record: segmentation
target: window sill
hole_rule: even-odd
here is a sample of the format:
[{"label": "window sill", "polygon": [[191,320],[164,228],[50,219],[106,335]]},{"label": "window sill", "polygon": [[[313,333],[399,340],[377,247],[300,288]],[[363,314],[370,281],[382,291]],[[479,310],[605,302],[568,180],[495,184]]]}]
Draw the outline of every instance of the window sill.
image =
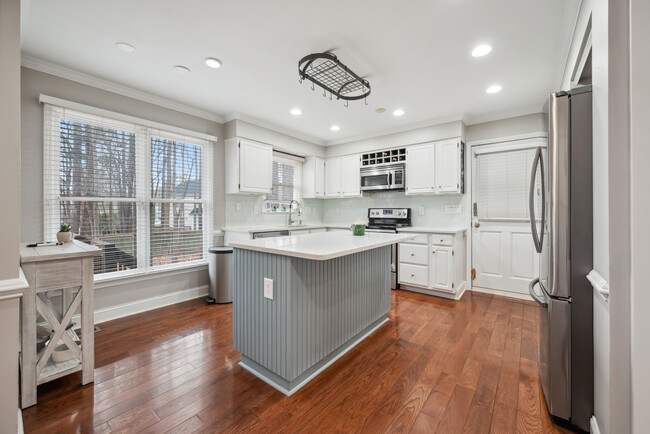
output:
[{"label": "window sill", "polygon": [[115,286],[134,283],[141,281],[184,274],[193,273],[200,271],[207,270],[208,266],[207,261],[203,262],[198,262],[191,265],[185,265],[155,269],[148,271],[140,271],[107,277],[101,277],[95,276],[94,283],[94,289],[100,289]]}]

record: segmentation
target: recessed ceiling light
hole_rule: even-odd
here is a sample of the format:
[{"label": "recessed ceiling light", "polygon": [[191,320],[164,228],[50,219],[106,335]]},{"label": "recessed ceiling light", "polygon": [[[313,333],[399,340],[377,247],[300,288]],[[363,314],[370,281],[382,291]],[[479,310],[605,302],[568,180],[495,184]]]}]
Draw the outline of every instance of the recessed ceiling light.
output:
[{"label": "recessed ceiling light", "polygon": [[374,111],[376,111],[376,113],[383,113],[387,110],[384,108],[378,108]]},{"label": "recessed ceiling light", "polygon": [[498,92],[502,90],[502,87],[499,85],[492,85],[486,89],[486,93],[491,94],[497,93]]},{"label": "recessed ceiling light", "polygon": [[302,112],[299,108],[295,108],[291,109],[290,113],[295,116],[299,116],[303,113]]},{"label": "recessed ceiling light", "polygon": [[132,45],[122,42],[117,42],[116,45],[116,47],[125,52],[131,54],[136,52],[136,48]]},{"label": "recessed ceiling light", "polygon": [[218,59],[209,57],[210,58],[206,58],[205,61],[206,65],[212,68],[216,69],[221,67],[222,66],[222,62]]},{"label": "recessed ceiling light", "polygon": [[173,67],[173,70],[177,73],[181,75],[184,75],[190,73],[191,71],[189,68],[179,65]]},{"label": "recessed ceiling light", "polygon": [[481,57],[486,55],[491,52],[492,48],[490,45],[480,45],[476,47],[475,47],[471,53],[473,57]]},{"label": "recessed ceiling light", "polygon": [[393,113],[394,116],[401,116],[405,114],[405,111],[402,109],[395,109]]},{"label": "recessed ceiling light", "polygon": [[332,125],[330,128],[331,131],[339,131],[340,129],[341,128],[337,125]]}]

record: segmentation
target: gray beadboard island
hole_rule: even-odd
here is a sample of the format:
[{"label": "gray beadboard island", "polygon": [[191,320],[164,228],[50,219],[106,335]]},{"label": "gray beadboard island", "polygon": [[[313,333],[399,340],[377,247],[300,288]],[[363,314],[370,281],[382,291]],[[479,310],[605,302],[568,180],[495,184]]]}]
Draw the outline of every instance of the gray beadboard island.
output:
[{"label": "gray beadboard island", "polygon": [[[234,248],[233,287],[233,340],[235,349],[241,352],[240,366],[287,395],[292,394],[359,342],[387,321],[391,303],[390,286],[390,265],[391,245],[412,239],[412,234],[371,233],[364,236],[353,236],[351,232],[327,232],[238,242],[229,244]],[[272,280],[272,294],[268,294],[268,279],[265,294],[265,278]]]}]

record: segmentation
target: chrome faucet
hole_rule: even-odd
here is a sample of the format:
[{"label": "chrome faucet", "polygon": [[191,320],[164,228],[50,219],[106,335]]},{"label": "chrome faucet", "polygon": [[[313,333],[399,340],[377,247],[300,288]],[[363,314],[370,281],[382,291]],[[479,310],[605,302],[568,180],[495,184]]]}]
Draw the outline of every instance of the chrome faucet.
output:
[{"label": "chrome faucet", "polygon": [[[290,226],[294,224],[295,223],[292,216],[292,206],[294,202],[296,203],[297,207],[297,216],[300,217],[301,215],[301,208],[300,203],[296,200],[292,200],[289,205],[288,226]],[[299,224],[301,223],[301,219],[298,220]]]}]

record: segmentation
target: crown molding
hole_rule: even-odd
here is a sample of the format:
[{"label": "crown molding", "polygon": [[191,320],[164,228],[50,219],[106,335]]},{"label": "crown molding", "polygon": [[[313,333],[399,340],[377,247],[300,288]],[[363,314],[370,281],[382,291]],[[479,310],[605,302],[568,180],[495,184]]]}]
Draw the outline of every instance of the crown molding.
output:
[{"label": "crown molding", "polygon": [[463,120],[462,116],[458,115],[452,115],[407,125],[394,128],[366,134],[332,141],[328,141],[324,143],[324,146],[332,146],[350,143],[357,141],[370,139],[387,135],[410,131],[414,130],[443,124],[451,122],[462,122]]},{"label": "crown molding", "polygon": [[538,114],[543,112],[543,104],[521,108],[492,114],[477,116],[467,116],[465,119],[465,124],[469,126],[478,124],[522,116],[533,114]]},{"label": "crown molding", "polygon": [[226,123],[234,120],[238,120],[242,121],[283,134],[305,141],[321,146],[325,146],[326,142],[317,138],[300,133],[294,130],[277,125],[267,121],[237,112],[233,112],[224,117],[224,123]]},{"label": "crown molding", "polygon": [[129,87],[73,70],[45,61],[26,55],[22,55],[20,64],[24,67],[59,77],[96,88],[131,98],[148,103],[218,123],[224,123],[224,116],[194,107],[172,100]]}]

